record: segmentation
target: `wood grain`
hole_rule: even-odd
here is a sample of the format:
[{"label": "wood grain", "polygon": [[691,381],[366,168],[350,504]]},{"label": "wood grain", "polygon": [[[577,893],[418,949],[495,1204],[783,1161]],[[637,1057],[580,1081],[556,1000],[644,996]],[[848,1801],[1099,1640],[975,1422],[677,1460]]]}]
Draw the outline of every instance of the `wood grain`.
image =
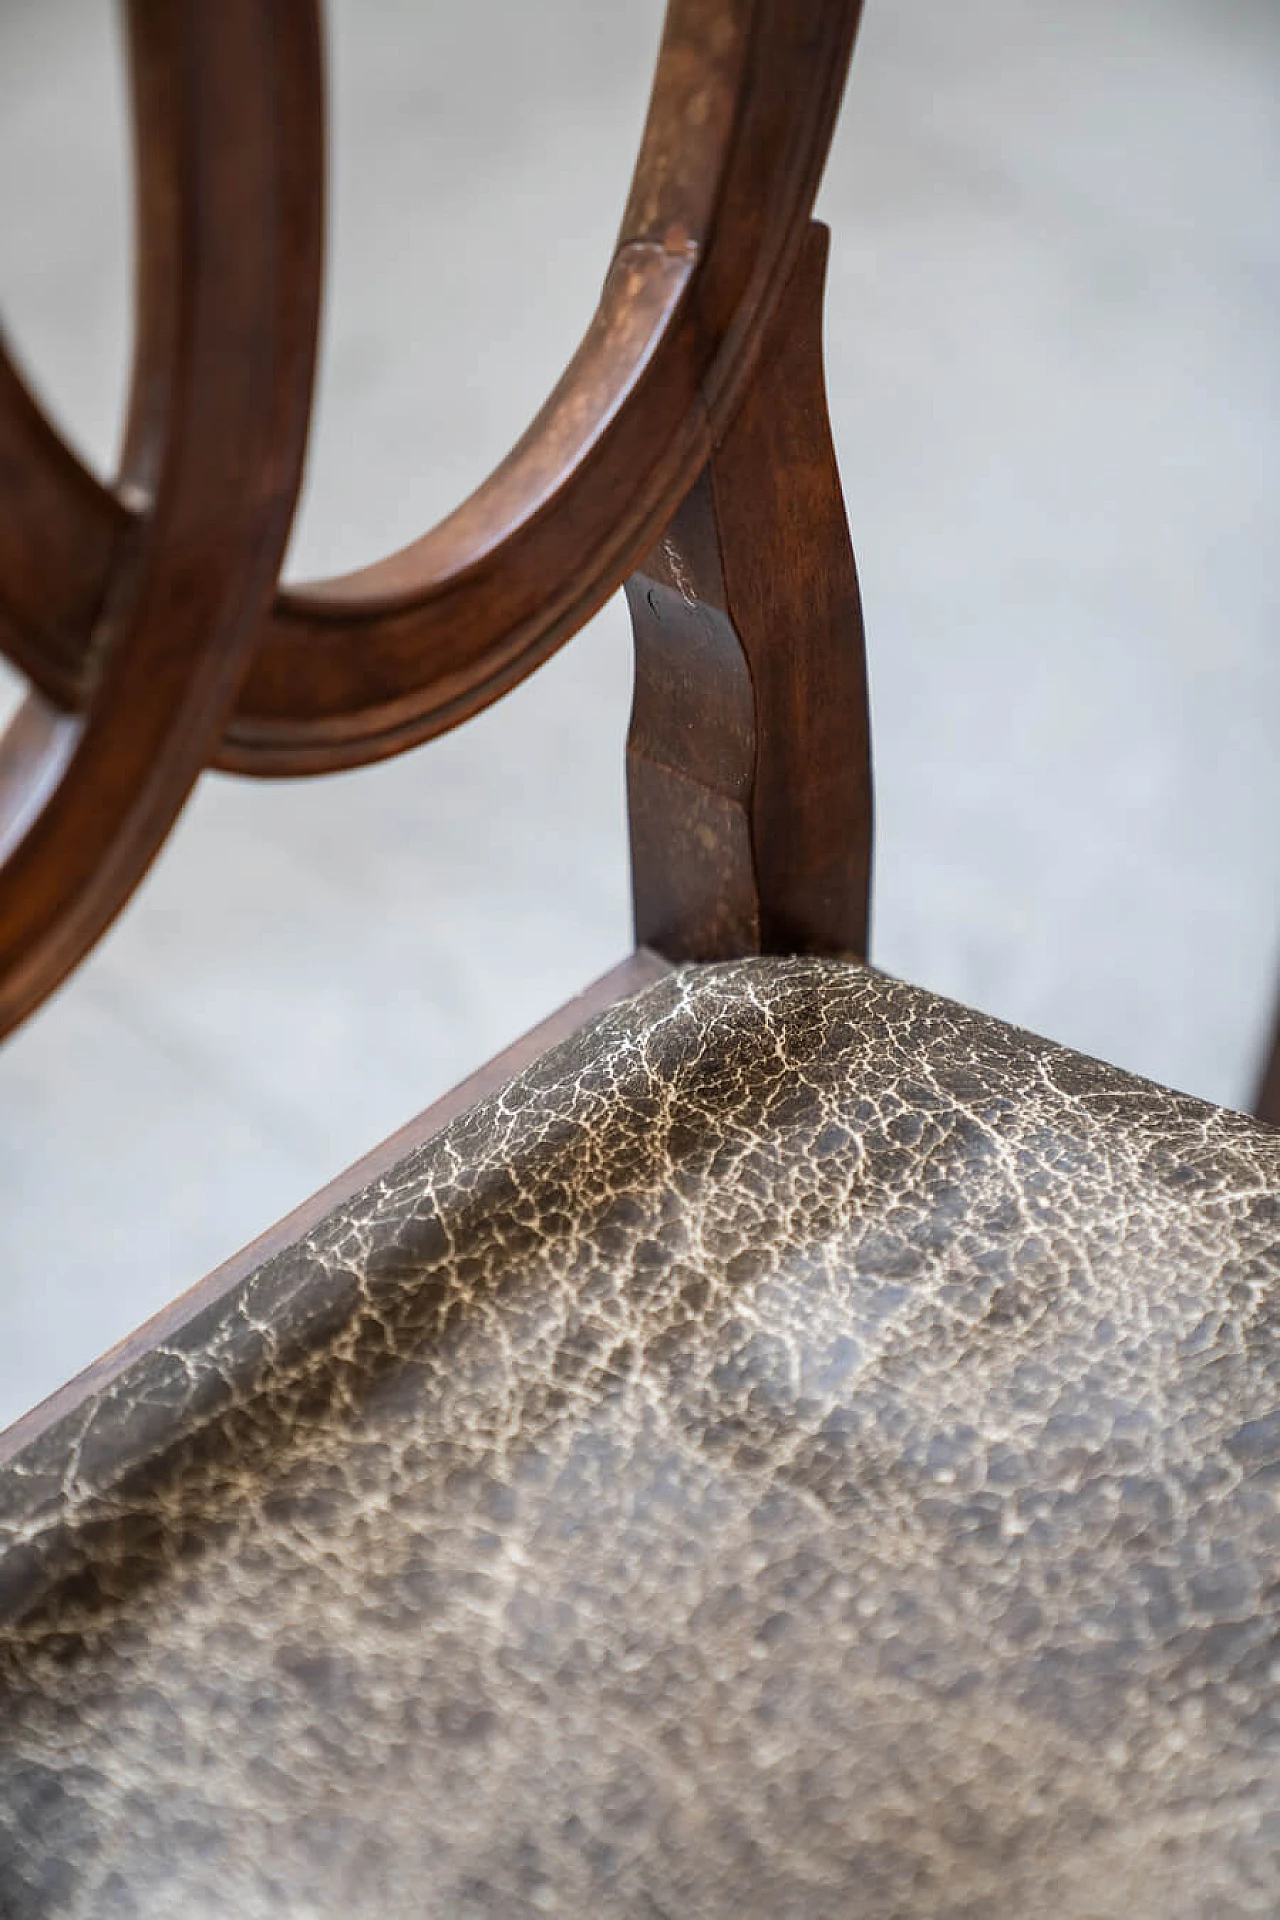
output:
[{"label": "wood grain", "polygon": [[220,737],[277,574],[300,480],[311,394],[320,283],[323,158],[318,23],[310,0],[133,0],[128,17],[138,155],[139,335],[124,459],[124,487],[145,506],[122,539],[88,636],[89,707],[73,720],[34,697],[0,750],[0,988],[0,1034],[15,1024],[57,985],[109,923],[143,875]]},{"label": "wood grain", "polygon": [[628,786],[637,938],[674,959],[713,959],[754,952],[867,953],[872,849],[872,786],[863,627],[856,573],[829,427],[822,368],[821,316],[829,236],[815,223],[764,343],[753,379],[698,482],[626,587],[636,641],[636,686],[628,749]]},{"label": "wood grain", "polygon": [[299,590],[278,590],[278,571],[301,476],[317,327],[324,183],[321,63],[316,0],[130,0],[139,250],[133,399],[123,469],[114,491],[99,486],[58,437],[7,357],[0,355],[0,644],[32,679],[33,695],[0,755],[0,1033],[37,1005],[90,947],[139,882],[205,764],[258,774],[318,773],[382,758],[453,726],[516,684],[581,626],[636,565],[692,486],[747,393],[801,245],[830,140],[860,12],[860,0],[671,0],[641,152],[598,310],[580,349],[530,430],[478,491],[432,533],[369,569]]},{"label": "wood grain", "polygon": [[1258,1118],[1280,1128],[1280,1013],[1278,1013],[1271,1050],[1260,1080],[1254,1110]]},{"label": "wood grain", "polygon": [[[441,525],[401,552],[345,577],[279,592],[261,624],[253,660],[216,761],[227,770],[268,775],[321,772],[382,757],[446,730],[508,690],[582,626],[634,566],[703,466],[715,430],[735,405],[801,241],[825,160],[860,12],[860,0],[671,0],[639,162],[598,310],[579,350],[531,428],[489,479]],[[116,551],[121,499],[100,498],[97,524],[84,536],[95,485],[81,469],[66,485],[58,544],[83,554],[80,592],[56,617],[33,621],[10,650],[55,705],[85,699],[88,630],[74,617]],[[73,460],[48,448],[46,432],[18,402],[0,416],[0,459],[40,477]],[[19,623],[28,602],[7,589],[5,548],[0,544],[0,609],[12,604],[1,638]]]}]

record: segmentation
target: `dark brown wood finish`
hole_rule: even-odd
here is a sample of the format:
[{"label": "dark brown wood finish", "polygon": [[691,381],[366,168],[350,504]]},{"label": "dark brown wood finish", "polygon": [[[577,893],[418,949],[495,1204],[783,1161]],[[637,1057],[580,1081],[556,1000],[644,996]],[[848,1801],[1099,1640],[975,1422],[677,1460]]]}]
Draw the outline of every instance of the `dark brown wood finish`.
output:
[{"label": "dark brown wood finish", "polygon": [[[217,764],[243,773],[317,773],[385,756],[449,728],[514,685],[582,625],[632,568],[704,463],[715,428],[733,408],[803,234],[829,145],[860,10],[860,0],[672,0],[636,177],[597,314],[578,353],[530,431],[485,484],[438,528],[404,551],[347,577],[280,593],[264,627]],[[74,616],[89,590],[82,581],[79,596],[29,622],[13,651],[53,703],[84,698],[86,631]],[[0,418],[7,459],[42,475],[65,464],[19,399]],[[81,570],[109,564],[121,504],[104,495]],[[81,470],[67,486],[59,544],[76,543],[95,485]],[[26,610],[22,595],[7,590],[5,552],[0,546],[0,607],[11,601],[10,626]]]},{"label": "dark brown wood finish", "polygon": [[1280,1127],[1280,1013],[1278,1013],[1270,1054],[1261,1079],[1254,1110],[1258,1118]]},{"label": "dark brown wood finish", "polygon": [[829,426],[822,367],[822,307],[828,244],[826,229],[814,223],[761,350],[754,377],[689,495],[626,587],[637,647],[635,695],[628,748],[628,782],[637,938],[674,959],[713,959],[757,952],[866,953],[872,852],[872,792],[863,629],[856,573]]},{"label": "dark brown wood finish", "polygon": [[639,164],[597,315],[581,348],[531,430],[478,492],[430,535],[373,568],[270,600],[298,484],[314,346],[323,170],[318,35],[312,0],[132,1],[141,268],[132,422],[120,484],[102,489],[61,442],[8,361],[0,358],[0,484],[17,504],[0,542],[0,641],[37,690],[0,756],[0,853],[0,1032],[40,1001],[107,925],[145,869],[205,763],[265,774],[319,772],[378,759],[451,726],[507,690],[578,629],[634,566],[685,495],[751,382],[765,336],[798,252],[830,140],[861,0],[672,0]]},{"label": "dark brown wood finish", "polygon": [[[15,1024],[58,984],[114,917],[145,871],[220,736],[280,562],[299,483],[311,393],[321,260],[323,156],[319,36],[313,0],[133,0],[128,15],[138,151],[140,330],[121,491],[146,504],[114,549],[117,559],[88,630],[89,709],[73,719],[34,695],[0,748],[0,974],[0,1033]],[[50,452],[38,420],[27,419],[28,444]],[[56,564],[53,537],[26,565]],[[19,484],[25,524],[41,516]],[[93,597],[78,579],[75,590],[86,609]]]},{"label": "dark brown wood finish", "polygon": [[[640,660],[628,764],[638,933],[672,955],[801,950],[866,953],[871,795],[859,598],[821,390],[822,240],[804,237],[856,32],[861,0],[671,0],[640,159],[598,310],[582,346],[530,430],[485,484],[434,532],[370,569],[294,591],[274,587],[300,477],[319,291],[323,172],[319,33],[314,0],[131,0],[140,240],[139,321],[130,435],[119,483],[103,488],[62,442],[0,345],[0,641],[35,689],[0,747],[0,1034],[51,991],[117,912],[142,875],[205,763],[259,775],[325,772],[386,756],[452,726],[518,682],[576,630],[627,575]],[[1258,1110],[1280,1120],[1280,1040]]]},{"label": "dark brown wood finish", "polygon": [[21,379],[0,333],[0,607],[0,650],[43,694],[48,703],[72,713],[84,709],[88,699],[90,645],[107,586],[119,558],[120,545],[133,517],[114,493],[100,486],[62,441]]}]

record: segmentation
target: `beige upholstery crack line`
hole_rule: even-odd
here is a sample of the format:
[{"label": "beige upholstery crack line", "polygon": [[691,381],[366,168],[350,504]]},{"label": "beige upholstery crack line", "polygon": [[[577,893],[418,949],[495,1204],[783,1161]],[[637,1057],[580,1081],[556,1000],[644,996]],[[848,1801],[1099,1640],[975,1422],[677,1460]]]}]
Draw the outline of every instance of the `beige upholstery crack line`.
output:
[{"label": "beige upholstery crack line", "polygon": [[7,1915],[534,1913],[1181,1916],[1272,1914],[1280,1903],[1280,1343],[1280,1132],[1146,1084],[853,964],[801,958],[682,969],[610,1011],[472,1110],[38,1438],[0,1474],[0,1909]]}]

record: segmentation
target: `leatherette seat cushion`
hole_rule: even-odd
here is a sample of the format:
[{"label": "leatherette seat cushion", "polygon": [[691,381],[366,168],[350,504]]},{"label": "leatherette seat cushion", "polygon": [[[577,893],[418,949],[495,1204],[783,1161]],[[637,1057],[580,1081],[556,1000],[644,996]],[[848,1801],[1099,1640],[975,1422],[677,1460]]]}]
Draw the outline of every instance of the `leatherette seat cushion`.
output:
[{"label": "leatherette seat cushion", "polygon": [[6,1916],[406,1915],[1227,1916],[1280,1912],[1280,1132],[1153,1087],[852,964],[764,960],[681,971],[610,1012],[463,1118],[37,1440],[0,1475],[0,1911]]}]

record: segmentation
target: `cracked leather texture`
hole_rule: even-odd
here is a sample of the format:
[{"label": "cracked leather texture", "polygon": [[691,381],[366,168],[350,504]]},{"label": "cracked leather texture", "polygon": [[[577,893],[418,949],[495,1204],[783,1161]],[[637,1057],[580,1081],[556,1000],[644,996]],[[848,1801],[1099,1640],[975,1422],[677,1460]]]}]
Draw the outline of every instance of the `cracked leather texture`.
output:
[{"label": "cracked leather texture", "polygon": [[835,961],[755,961],[685,970],[611,1011],[463,1118],[32,1443],[0,1479],[0,1914],[108,1917],[487,1915],[1213,1917],[1280,1912],[1280,1132],[1145,1084],[884,977]]}]

